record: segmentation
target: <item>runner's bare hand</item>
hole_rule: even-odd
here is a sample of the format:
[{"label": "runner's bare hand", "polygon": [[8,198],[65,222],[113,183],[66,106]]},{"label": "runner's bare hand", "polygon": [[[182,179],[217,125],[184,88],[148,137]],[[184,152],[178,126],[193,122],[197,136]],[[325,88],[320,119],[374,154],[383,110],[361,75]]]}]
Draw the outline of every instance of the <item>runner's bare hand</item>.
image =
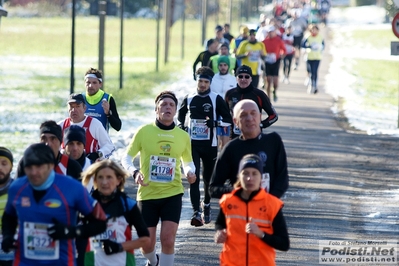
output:
[{"label": "runner's bare hand", "polygon": [[110,107],[109,102],[105,99],[103,99],[101,104],[105,114],[109,114]]},{"label": "runner's bare hand", "polygon": [[186,176],[187,179],[189,184],[193,184],[196,180],[196,176],[195,173],[189,172],[188,172]]},{"label": "runner's bare hand", "polygon": [[221,230],[218,230],[216,231],[214,239],[216,243],[223,243],[225,242],[227,238],[227,234],[225,229]]},{"label": "runner's bare hand", "polygon": [[135,176],[135,180],[136,184],[138,184],[142,186],[147,186],[150,184],[148,183],[144,183],[144,177],[141,172],[137,172]]},{"label": "runner's bare hand", "polygon": [[252,221],[252,218],[250,218],[248,223],[246,225],[246,233],[251,234],[253,234],[259,237],[262,237],[263,233],[262,229],[261,231],[257,224]]}]

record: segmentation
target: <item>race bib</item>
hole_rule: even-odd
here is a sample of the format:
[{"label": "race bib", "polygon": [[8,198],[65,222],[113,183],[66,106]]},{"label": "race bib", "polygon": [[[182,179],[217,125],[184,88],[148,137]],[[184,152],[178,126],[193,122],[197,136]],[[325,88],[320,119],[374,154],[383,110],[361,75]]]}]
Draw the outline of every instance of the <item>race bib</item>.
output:
[{"label": "race bib", "polygon": [[204,119],[191,119],[191,139],[196,140],[209,140],[210,138],[210,130],[206,125],[206,120]]},{"label": "race bib", "polygon": [[294,47],[293,46],[289,44],[285,44],[286,52],[288,54],[290,54],[294,52]]},{"label": "race bib", "polygon": [[107,228],[104,232],[100,234],[90,238],[90,242],[92,250],[93,249],[102,249],[102,240],[104,240],[108,239],[112,241],[117,242],[117,232],[115,226],[115,224],[109,221],[107,223]]},{"label": "race bib", "polygon": [[269,193],[270,187],[270,177],[269,173],[264,173],[262,174],[261,187],[266,190],[265,191]]},{"label": "race bib", "polygon": [[24,222],[23,226],[24,234],[24,256],[29,259],[38,260],[59,260],[59,240],[54,240],[49,236],[47,232],[47,228],[53,224],[43,224],[27,222]]},{"label": "race bib", "polygon": [[321,50],[321,45],[318,43],[312,43],[311,46],[311,50],[313,51],[317,51]]},{"label": "race bib", "polygon": [[[0,251],[0,260],[6,261],[9,260],[13,260],[14,256],[14,251],[9,251],[11,252],[5,253],[1,248]],[[0,244],[3,240],[3,237],[1,233],[0,236]]]},{"label": "race bib", "polygon": [[271,64],[275,63],[277,61],[277,57],[275,53],[268,53],[266,56],[265,61],[266,63]]},{"label": "race bib", "polygon": [[162,156],[158,156],[152,155],[150,158],[150,181],[157,182],[167,183],[173,181],[175,176],[176,160],[175,158],[166,157]]},{"label": "race bib", "polygon": [[90,245],[92,249],[102,249],[102,243],[101,241],[109,238],[106,237],[106,232],[103,233],[94,237],[90,238]]},{"label": "race bib", "polygon": [[292,28],[292,32],[294,36],[299,36],[302,32],[302,27],[299,25],[294,25]]},{"label": "race bib", "polygon": [[241,130],[237,127],[239,126],[234,125],[233,129],[233,133],[237,135],[240,135],[241,134]]},{"label": "race bib", "polygon": [[251,51],[250,55],[249,56],[249,61],[252,62],[258,62],[258,61],[260,57],[260,51]]}]

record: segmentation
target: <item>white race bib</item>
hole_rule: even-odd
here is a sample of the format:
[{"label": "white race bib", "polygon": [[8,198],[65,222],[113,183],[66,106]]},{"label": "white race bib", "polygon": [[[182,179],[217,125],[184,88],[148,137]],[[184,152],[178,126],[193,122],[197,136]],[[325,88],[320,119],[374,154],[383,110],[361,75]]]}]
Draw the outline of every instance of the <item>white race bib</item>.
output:
[{"label": "white race bib", "polygon": [[24,256],[29,259],[38,260],[59,260],[59,240],[54,240],[48,235],[47,230],[48,227],[52,226],[52,224],[43,224],[27,222],[24,222],[23,226],[24,234]]},{"label": "white race bib", "polygon": [[209,140],[210,138],[210,129],[207,127],[205,119],[191,119],[191,124],[190,129],[191,129],[190,133],[191,135],[191,139],[196,140]]},{"label": "white race bib", "polygon": [[286,52],[288,54],[289,54],[293,53],[294,49],[294,47],[293,46],[289,44],[285,44]]},{"label": "white race bib", "polygon": [[275,63],[277,60],[276,54],[274,53],[268,53],[266,56],[265,61],[266,63],[271,64]]},{"label": "white race bib", "polygon": [[261,187],[264,189],[269,193],[270,189],[270,177],[269,173],[264,173],[262,174]]},{"label": "white race bib", "polygon": [[250,55],[249,56],[249,61],[252,62],[258,62],[260,57],[260,51],[251,51]]},{"label": "white race bib", "polygon": [[321,50],[321,45],[318,43],[312,43],[311,46],[311,50],[313,51],[317,51]]},{"label": "white race bib", "polygon": [[175,176],[176,160],[177,159],[173,158],[161,156],[152,155],[151,157],[150,155],[150,175],[149,177],[150,181],[157,182],[166,183],[171,182],[173,181]]},{"label": "white race bib", "polygon": [[108,220],[107,224],[107,228],[104,232],[100,234],[90,238],[90,242],[92,250],[93,249],[102,249],[102,240],[106,240],[106,239],[110,240],[114,242],[118,242],[118,227],[119,221],[114,221],[115,218],[110,219],[112,220]]},{"label": "white race bib", "polygon": [[237,135],[240,135],[241,134],[241,130],[237,127],[239,126],[234,125],[233,129],[233,133]]}]

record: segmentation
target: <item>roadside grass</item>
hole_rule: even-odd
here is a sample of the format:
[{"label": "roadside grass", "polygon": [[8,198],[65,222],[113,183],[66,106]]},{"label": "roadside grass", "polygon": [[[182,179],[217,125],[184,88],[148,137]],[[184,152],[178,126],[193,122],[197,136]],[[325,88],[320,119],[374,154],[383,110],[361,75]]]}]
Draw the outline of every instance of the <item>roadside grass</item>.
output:
[{"label": "roadside grass", "polygon": [[[349,59],[347,70],[357,78],[357,82],[355,83],[353,88],[362,99],[363,105],[372,111],[377,112],[386,109],[397,110],[399,103],[399,57],[397,61],[388,60],[354,59]],[[390,41],[398,41],[391,29],[372,29],[368,30],[362,29],[357,29],[350,32],[343,33],[348,40],[348,45],[356,46],[360,48],[365,47],[377,50],[383,48],[390,47]]]},{"label": "roadside grass", "polygon": [[359,29],[354,31],[351,37],[352,38],[357,42],[359,42],[378,49],[379,48],[387,46],[390,47],[390,42],[393,41],[398,41],[398,39],[393,33],[391,29],[383,29],[363,30]]},{"label": "roadside grass", "polygon": [[[123,90],[119,89],[120,24],[120,19],[113,17],[107,17],[105,27],[104,76],[104,89],[114,95],[118,105],[122,106],[138,99],[153,97],[153,88],[170,79],[172,73],[178,72],[192,63],[203,48],[199,31],[200,27],[200,21],[194,20],[186,20],[185,24],[184,47],[184,59],[181,58],[181,21],[176,22],[172,28],[168,63],[164,64],[164,35],[165,31],[163,21],[160,24],[159,71],[155,72],[156,42],[156,21],[144,19],[124,19],[123,54],[124,58],[123,69]],[[2,20],[0,31],[0,56],[5,58],[12,56],[21,58],[21,63],[16,62],[10,67],[5,59],[0,66],[0,72],[26,72],[22,76],[29,77],[29,89],[37,92],[44,90],[40,95],[46,97],[46,92],[58,90],[60,95],[65,99],[69,96],[70,82],[71,23],[71,18],[56,17],[52,18],[23,18],[11,17]],[[83,76],[85,71],[90,67],[98,68],[99,21],[98,17],[77,17],[75,27],[75,91],[84,91]],[[18,78],[18,74],[11,77],[2,76],[0,82],[4,82],[0,87],[16,86],[9,82]],[[208,34],[213,34],[213,26],[210,22]],[[24,90],[27,88],[17,86],[16,90]],[[10,85],[4,85],[7,78]]]},{"label": "roadside grass", "polygon": [[[5,99],[0,105],[0,146],[5,145],[13,151],[17,160],[28,145],[39,140],[38,131],[39,126],[46,118],[58,121],[67,115],[66,101],[70,91],[71,18],[60,17],[42,18],[30,18],[9,17],[1,19],[0,32],[0,98]],[[123,89],[119,88],[120,19],[107,16],[105,26],[104,74],[104,90],[113,95],[117,103],[119,113],[124,120],[124,130],[128,131],[130,126],[135,121],[125,121],[132,117],[139,119],[148,116],[149,110],[153,110],[152,100],[157,92],[153,91],[175,77],[175,73],[179,73],[191,66],[197,56],[203,49],[201,38],[201,25],[199,20],[186,20],[184,35],[184,58],[181,57],[182,50],[181,43],[182,22],[178,21],[172,26],[168,63],[164,63],[165,46],[164,41],[165,30],[163,20],[160,24],[159,72],[156,71],[156,21],[144,19],[124,19],[123,62]],[[75,27],[75,92],[84,92],[83,75],[89,67],[98,68],[99,33],[99,17],[85,17],[77,16]],[[206,38],[210,38],[213,34],[214,24],[209,21]]]},{"label": "roadside grass", "polygon": [[381,107],[394,106],[398,106],[398,93],[399,66],[398,62],[386,61],[382,60],[380,61],[374,60],[358,59],[353,61],[353,66],[352,73],[356,76],[358,81],[355,88],[359,95],[363,97],[364,104],[375,111],[378,111]]}]

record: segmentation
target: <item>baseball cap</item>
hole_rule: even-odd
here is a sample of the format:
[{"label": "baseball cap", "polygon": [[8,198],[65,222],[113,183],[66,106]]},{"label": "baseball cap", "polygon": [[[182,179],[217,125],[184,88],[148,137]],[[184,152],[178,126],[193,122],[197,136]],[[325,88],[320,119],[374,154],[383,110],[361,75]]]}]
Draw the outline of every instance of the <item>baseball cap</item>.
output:
[{"label": "baseball cap", "polygon": [[277,29],[273,26],[269,26],[266,31],[268,32],[272,32],[276,30]]},{"label": "baseball cap", "polygon": [[219,49],[221,49],[223,47],[229,48],[229,45],[227,43],[223,42],[224,43],[220,44]]},{"label": "baseball cap", "polygon": [[215,28],[215,31],[219,32],[217,31],[223,31],[223,27],[221,25],[217,25]]},{"label": "baseball cap", "polygon": [[240,34],[248,34],[249,32],[249,28],[246,26],[242,26],[240,29]]},{"label": "baseball cap", "polygon": [[240,74],[248,74],[252,76],[252,71],[250,67],[246,65],[243,65],[239,67],[236,72],[236,76],[238,76]]},{"label": "baseball cap", "polygon": [[78,104],[85,103],[85,101],[84,96],[80,93],[74,93],[72,94],[71,94],[67,103],[76,103]]},{"label": "baseball cap", "polygon": [[54,154],[51,148],[45,144],[43,143],[38,143],[30,145],[24,152],[23,159],[24,167],[30,166],[33,165],[39,165],[52,163],[53,164],[55,163],[55,159]]}]

